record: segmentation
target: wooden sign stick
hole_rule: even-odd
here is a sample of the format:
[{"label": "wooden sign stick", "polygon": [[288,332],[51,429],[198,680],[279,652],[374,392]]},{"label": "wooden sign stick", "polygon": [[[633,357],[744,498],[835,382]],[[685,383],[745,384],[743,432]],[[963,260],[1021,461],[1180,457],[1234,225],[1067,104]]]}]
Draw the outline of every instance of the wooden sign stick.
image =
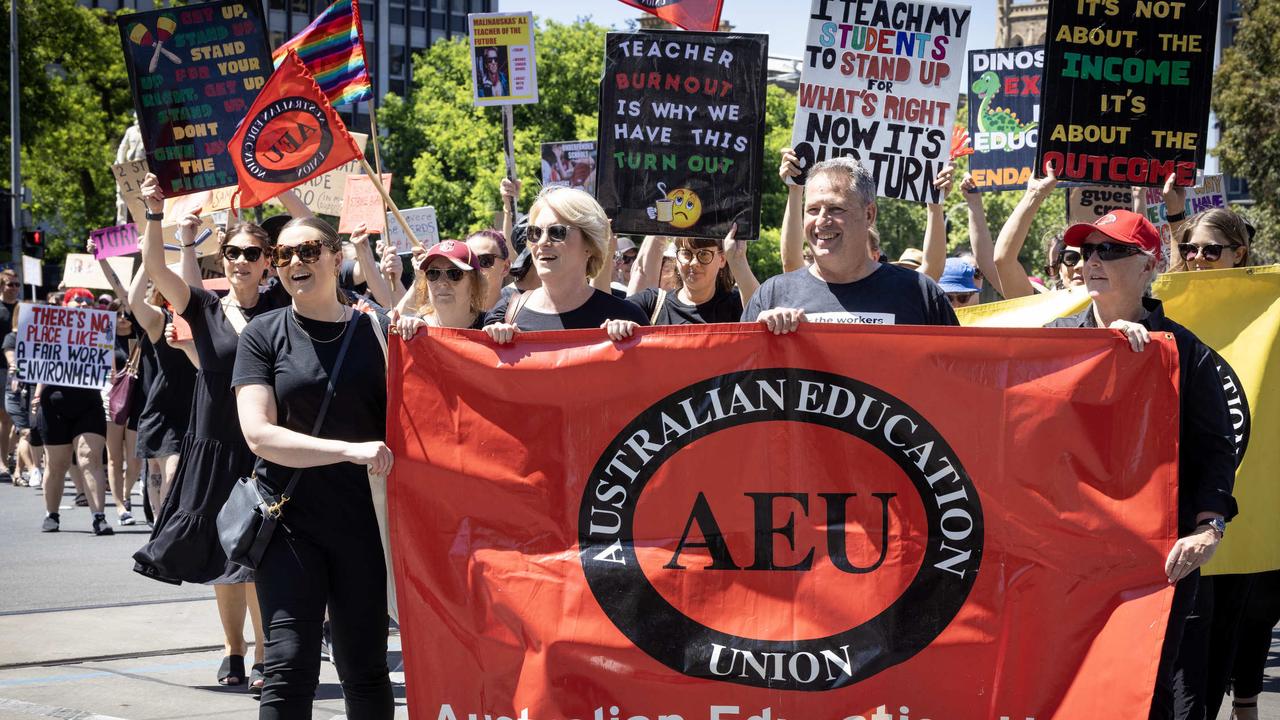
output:
[{"label": "wooden sign stick", "polygon": [[381,183],[380,175],[376,174],[362,154],[358,159],[364,171],[370,178],[374,186],[380,194],[385,205],[390,208],[397,221],[415,247],[423,248],[422,244],[416,236],[394,202]]}]

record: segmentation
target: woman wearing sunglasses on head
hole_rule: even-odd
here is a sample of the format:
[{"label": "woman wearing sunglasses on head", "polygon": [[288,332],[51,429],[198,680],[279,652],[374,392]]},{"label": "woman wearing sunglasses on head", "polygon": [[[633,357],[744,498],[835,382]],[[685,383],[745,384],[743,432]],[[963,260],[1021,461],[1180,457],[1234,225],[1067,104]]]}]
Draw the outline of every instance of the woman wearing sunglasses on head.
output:
[{"label": "woman wearing sunglasses on head", "polygon": [[528,331],[605,328],[614,341],[625,337],[618,327],[605,327],[611,320],[628,320],[639,325],[648,325],[648,319],[636,305],[590,286],[589,281],[605,269],[610,239],[609,221],[598,202],[583,190],[563,187],[550,187],[541,191],[530,210],[527,237],[534,269],[541,281],[541,287],[514,297],[510,302],[500,302],[488,315],[485,330],[496,343],[509,343],[518,331]]},{"label": "woman wearing sunglasses on head", "polygon": [[[672,325],[739,322],[744,305],[759,286],[746,258],[746,242],[737,242],[735,225],[723,241],[703,238],[679,238],[675,240],[676,271],[680,285],[677,291],[671,292],[657,288],[647,288],[627,299],[646,313],[650,325]],[[636,324],[620,321],[629,336]]]},{"label": "woman wearing sunglasses on head", "polygon": [[[136,572],[167,582],[183,581],[213,585],[224,632],[224,659],[216,677],[220,685],[249,685],[252,693],[260,691],[264,636],[251,571],[227,559],[218,540],[216,517],[238,479],[253,472],[254,458],[240,430],[230,379],[240,334],[251,319],[279,306],[288,298],[281,291],[260,293],[260,285],[268,272],[271,243],[264,229],[249,223],[234,225],[220,238],[222,266],[231,289],[225,299],[185,280],[166,265],[161,226],[164,202],[156,176],[148,174],[140,189],[148,210],[146,229],[140,245],[144,270],[175,312],[189,323],[200,364],[186,432],[181,444],[175,480],[157,516],[150,541],[134,555]],[[244,658],[246,647],[243,632],[246,613],[251,617],[255,639],[255,661],[250,676],[246,676]]]},{"label": "woman wearing sunglasses on head", "polygon": [[420,328],[429,326],[471,329],[483,329],[488,292],[486,279],[478,264],[476,255],[468,245],[454,240],[446,240],[432,247],[423,258],[412,298],[406,302],[405,315],[397,321],[395,331],[406,340],[412,339]]},{"label": "woman wearing sunglasses on head", "polygon": [[386,385],[385,348],[386,318],[349,307],[337,284],[342,249],[336,232],[321,219],[293,219],[281,232],[272,256],[280,281],[291,297],[291,306],[260,316],[241,336],[232,382],[236,391],[240,424],[251,449],[259,456],[254,473],[263,493],[289,498],[281,507],[281,530],[274,533],[257,569],[257,590],[267,628],[266,680],[259,715],[260,719],[309,719],[319,676],[322,627],[327,606],[331,620],[334,662],[338,665],[348,717],[370,720],[393,717],[394,701],[386,662],[388,621],[385,566],[381,537],[371,494],[369,474],[384,475],[391,470],[392,456],[385,443]]},{"label": "woman wearing sunglasses on head", "polygon": [[[1073,328],[1114,328],[1125,333],[1134,351],[1142,351],[1155,331],[1173,334],[1178,349],[1180,414],[1177,525],[1179,537],[1165,561],[1164,570],[1170,584],[1176,584],[1164,645],[1160,658],[1150,718],[1164,720],[1174,717],[1176,701],[1179,717],[1191,717],[1181,711],[1183,703],[1203,705],[1205,688],[1192,679],[1205,677],[1206,654],[1187,623],[1194,611],[1200,567],[1212,557],[1231,517],[1236,514],[1236,503],[1231,494],[1235,471],[1235,451],[1225,395],[1213,352],[1188,330],[1166,317],[1160,301],[1144,296],[1155,275],[1161,249],[1160,235],[1144,216],[1119,209],[1093,223],[1072,225],[1065,234],[1066,246],[1079,249],[1084,259],[1085,283],[1093,303],[1082,312],[1050,323],[1048,327]],[[1142,452],[1137,437],[1132,452]]]}]

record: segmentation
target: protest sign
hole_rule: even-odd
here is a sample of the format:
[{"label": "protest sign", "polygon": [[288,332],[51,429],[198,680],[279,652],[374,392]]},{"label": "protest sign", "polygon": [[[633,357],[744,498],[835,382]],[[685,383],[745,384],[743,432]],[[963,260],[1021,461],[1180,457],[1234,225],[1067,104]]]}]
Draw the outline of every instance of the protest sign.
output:
[{"label": "protest sign", "polygon": [[244,0],[220,0],[196,5],[119,15],[117,19],[138,121],[147,155],[147,164],[157,176],[165,195],[169,197],[237,184],[237,177],[231,154],[225,151],[236,128],[272,72],[271,55],[261,3]]},{"label": "protest sign", "polygon": [[[359,174],[362,169],[358,160],[353,160],[342,166],[320,176],[312,178],[293,189],[305,205],[317,214],[322,214],[336,217],[341,214],[346,183],[346,177],[351,174]],[[350,134],[357,144],[362,155],[365,151],[368,138],[367,134],[352,132]],[[280,201],[274,197],[268,204],[280,205]]]},{"label": "protest sign", "polygon": [[876,178],[878,196],[921,202],[941,203],[940,192],[932,186],[934,179],[947,165],[971,9],[946,3],[894,0],[872,3],[832,3],[827,0],[812,0],[792,141],[803,174],[793,181],[802,185],[812,164],[833,157],[851,156],[866,166]]},{"label": "protest sign", "polygon": [[90,231],[90,239],[94,242],[95,248],[94,258],[99,260],[110,257],[114,257],[134,254],[138,252],[139,235],[136,227],[133,223]]},{"label": "protest sign", "polygon": [[[346,179],[343,198],[343,205],[339,220],[338,233],[352,233],[358,225],[364,223],[368,234],[384,234],[386,219],[383,199],[368,175],[349,174]],[[382,174],[381,179],[384,188],[390,191],[392,179],[391,174]]]},{"label": "protest sign", "polygon": [[478,106],[530,104],[539,102],[532,12],[517,13],[475,13],[468,15],[468,29],[472,51],[473,103]]},{"label": "protest sign", "polygon": [[1040,176],[1047,161],[1061,180],[1158,187],[1172,174],[1180,186],[1194,185],[1196,171],[1204,166],[1219,0],[1191,0],[1187,2],[1145,0],[1123,3],[1110,0],[1103,2],[1050,2],[1036,169]]},{"label": "protest sign", "polygon": [[1043,45],[1008,49],[974,50],[968,51],[968,131],[974,152],[970,157],[970,170],[979,191],[1023,189],[1032,176],[1039,130],[1040,84],[1044,55]]},{"label": "protest sign", "polygon": [[[424,248],[430,248],[439,242],[439,235],[436,212],[432,206],[404,210],[400,211],[415,236]],[[384,219],[386,227],[386,237],[398,254],[410,254],[414,246],[408,235],[395,219],[393,214],[388,212]]]},{"label": "protest sign", "polygon": [[43,384],[104,390],[110,383],[114,356],[116,313],[112,311],[25,304],[19,305],[19,323],[15,353],[17,381],[28,384]]},{"label": "protest sign", "polygon": [[[1221,175],[1205,175],[1202,182],[1194,187],[1186,189],[1186,197],[1185,214],[1188,218],[1198,213],[1217,208],[1227,208],[1227,202]],[[1165,243],[1171,242],[1171,234],[1163,194],[1161,188],[1149,188],[1145,191],[1146,199],[1146,213],[1148,218],[1156,227]]]},{"label": "protest sign", "polygon": [[1132,188],[1128,187],[1098,185],[1068,187],[1063,189],[1067,194],[1067,219],[1069,224],[1082,223],[1092,223],[1117,209],[1134,210],[1134,194]]},{"label": "protest sign", "polygon": [[[108,281],[100,265],[100,261],[85,253],[72,253],[65,256],[64,262],[63,285],[67,287],[83,287],[96,289],[113,290],[112,286]],[[127,287],[133,278],[134,257],[127,256],[106,258],[105,262],[114,270],[122,285]]]},{"label": "protest sign", "polygon": [[43,285],[43,280],[42,263],[40,259],[24,255],[22,256],[24,285],[36,287]]},{"label": "protest sign", "polygon": [[564,186],[580,188],[594,196],[596,191],[597,143],[593,140],[586,141],[543,143],[541,147],[541,174],[543,187]]},{"label": "protest sign", "polygon": [[607,34],[604,77],[602,81],[598,147],[603,164],[598,168],[597,198],[612,219],[614,232],[641,235],[671,235],[722,239],[735,224],[738,239],[758,238],[764,143],[765,76],[768,46],[767,35],[662,31]]},{"label": "protest sign", "polygon": [[[112,169],[118,187],[140,234],[145,231],[145,208],[141,197],[140,186],[149,170],[146,161],[128,161],[124,163],[113,164]],[[176,234],[178,223],[184,218],[171,211],[175,198],[167,198],[165,202],[165,218],[162,222],[162,230],[164,242],[169,245],[176,245]],[[202,208],[201,225],[197,233],[214,228],[215,220],[209,208]],[[196,248],[197,255],[217,254],[217,243],[204,243]],[[217,189],[210,196],[209,207],[213,206],[220,202],[226,193],[226,189]],[[203,192],[183,197],[202,197]]]},{"label": "protest sign", "polygon": [[[846,720],[852,719],[1146,718],[1173,592],[1163,568],[1176,534],[1178,366],[1175,344],[1162,333],[1140,354],[1112,330],[1076,331],[811,326],[781,343],[761,327],[724,325],[711,334],[645,327],[621,354],[597,330],[533,334],[509,351],[473,340],[482,334],[427,328],[430,341],[393,344],[388,399],[388,444],[397,461],[387,487],[409,705],[428,717],[631,718]],[[1067,442],[1085,431],[1118,424],[1127,429],[1100,442]],[[546,433],[547,413],[573,421],[573,433]],[[1009,368],[1014,377],[981,369]]]}]

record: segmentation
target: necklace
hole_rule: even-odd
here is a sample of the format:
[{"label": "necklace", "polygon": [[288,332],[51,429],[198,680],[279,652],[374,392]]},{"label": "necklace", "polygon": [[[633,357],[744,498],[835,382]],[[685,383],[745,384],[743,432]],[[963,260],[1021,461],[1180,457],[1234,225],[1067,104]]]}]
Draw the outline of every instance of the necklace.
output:
[{"label": "necklace", "polygon": [[[326,344],[334,342],[342,338],[346,329],[345,323],[336,336],[330,339],[321,339],[317,338],[309,332],[301,322],[295,309],[290,308],[289,312],[294,321],[295,325],[310,339],[315,343]],[[344,308],[343,315],[345,316],[346,313]]]}]

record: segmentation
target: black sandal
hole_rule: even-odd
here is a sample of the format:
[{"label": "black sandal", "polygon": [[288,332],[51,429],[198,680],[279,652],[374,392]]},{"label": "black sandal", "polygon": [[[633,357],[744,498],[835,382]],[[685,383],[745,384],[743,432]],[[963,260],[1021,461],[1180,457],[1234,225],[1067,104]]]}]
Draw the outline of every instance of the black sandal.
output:
[{"label": "black sandal", "polygon": [[244,684],[246,678],[244,662],[244,657],[240,655],[229,655],[224,657],[218,671],[217,680],[218,684],[224,686],[236,686]]},{"label": "black sandal", "polygon": [[256,699],[260,699],[265,682],[265,664],[259,663],[252,666],[249,682],[250,694]]}]

